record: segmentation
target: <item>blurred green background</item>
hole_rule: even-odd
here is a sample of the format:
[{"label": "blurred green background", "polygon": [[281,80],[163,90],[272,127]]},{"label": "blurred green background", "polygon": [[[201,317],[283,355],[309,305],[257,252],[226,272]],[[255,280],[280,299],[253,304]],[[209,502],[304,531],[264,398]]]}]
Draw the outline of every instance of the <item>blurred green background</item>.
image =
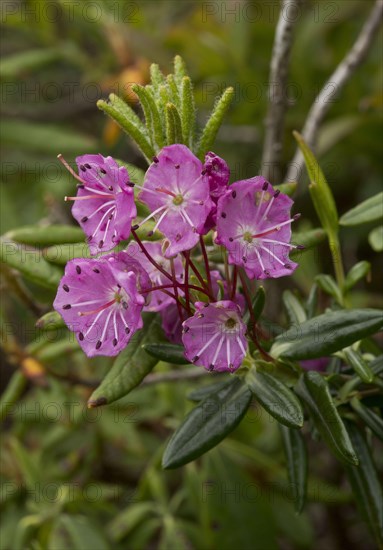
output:
[{"label": "blurred green background", "polygon": [[[139,389],[113,407],[88,412],[85,405],[92,383],[108,370],[108,360],[90,360],[68,349],[66,361],[56,362],[53,351],[40,365],[26,365],[30,381],[5,422],[2,440],[2,504],[0,549],[64,549],[113,548],[178,550],[184,549],[362,548],[375,548],[353,504],[349,487],[343,480],[340,467],[320,443],[310,442],[309,502],[303,515],[295,516],[286,476],[280,437],[275,421],[254,407],[231,437],[198,461],[174,472],[161,472],[160,461],[165,440],[191,406],[185,395],[196,383],[160,384]],[[94,152],[115,156],[145,169],[145,163],[124,134],[96,108],[96,101],[113,91],[135,104],[130,84],[147,82],[149,63],[158,62],[165,73],[170,72],[173,56],[179,53],[185,60],[194,84],[202,124],[219,93],[228,85],[235,88],[235,102],[217,140],[215,152],[228,160],[233,181],[259,174],[267,103],[269,64],[279,6],[278,1],[227,2],[125,1],[65,2],[1,2],[1,233],[25,224],[71,222],[70,209],[62,197],[73,192],[74,181],[55,159],[59,152],[72,164],[77,155]],[[379,191],[381,181],[382,65],[380,57],[382,38],[381,31],[366,60],[339,97],[333,98],[329,89],[331,108],[320,133],[317,152],[341,212]],[[370,0],[306,1],[302,7],[294,43],[287,96],[289,101],[283,156],[285,168],[295,152],[292,130],[300,130],[315,96],[352,44],[374,3]],[[372,262],[369,296],[363,283],[359,289],[361,304],[379,306],[380,262],[366,240],[371,227],[365,225],[355,231],[343,230],[342,238],[346,267],[363,258]],[[330,266],[327,252],[307,252],[293,278],[271,285],[275,298],[267,308],[271,319],[279,315],[281,289],[297,285],[304,294],[317,271]],[[35,318],[15,300],[4,295],[3,308],[6,315],[4,345],[9,348],[12,338],[6,326],[16,327],[18,346],[46,344],[34,327]],[[303,177],[298,189],[296,209],[303,213],[302,229],[318,225]],[[49,304],[53,294],[30,286],[40,301]],[[11,367],[5,362],[2,384],[7,382]],[[88,381],[89,386],[76,384],[75,376]]]}]

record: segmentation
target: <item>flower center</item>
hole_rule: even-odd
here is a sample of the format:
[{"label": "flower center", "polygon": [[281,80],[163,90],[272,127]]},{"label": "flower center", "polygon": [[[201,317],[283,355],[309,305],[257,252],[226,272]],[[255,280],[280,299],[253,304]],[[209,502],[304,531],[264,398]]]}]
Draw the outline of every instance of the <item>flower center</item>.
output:
[{"label": "flower center", "polygon": [[237,324],[237,322],[234,318],[230,318],[226,320],[225,325],[226,328],[231,329],[235,328]]},{"label": "flower center", "polygon": [[173,199],[173,204],[177,206],[182,204],[184,201],[184,199],[182,195],[178,194]]},{"label": "flower center", "polygon": [[253,234],[252,236],[251,232],[247,231],[243,234],[243,238],[246,242],[251,243],[253,239]]}]

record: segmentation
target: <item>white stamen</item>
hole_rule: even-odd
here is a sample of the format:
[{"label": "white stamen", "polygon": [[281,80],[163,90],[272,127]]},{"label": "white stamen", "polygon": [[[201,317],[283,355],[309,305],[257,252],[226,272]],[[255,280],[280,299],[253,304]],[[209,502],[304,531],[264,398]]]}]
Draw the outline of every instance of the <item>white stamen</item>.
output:
[{"label": "white stamen", "polygon": [[100,340],[101,342],[105,340],[104,339],[107,328],[110,318],[113,313],[113,308],[108,314],[107,318],[106,319],[102,334]]},{"label": "white stamen", "polygon": [[263,203],[265,192],[266,191],[262,189],[260,200],[259,202],[255,216],[255,220],[257,221],[260,213],[261,208]]},{"label": "white stamen", "polygon": [[222,347],[224,340],[224,336],[221,336],[219,343],[215,352],[214,356],[212,360],[212,363],[214,366],[217,359],[219,353]]},{"label": "white stamen", "polygon": [[244,355],[246,355],[246,351],[241,340],[239,336],[236,336],[236,340],[240,347]]},{"label": "white stamen", "polygon": [[103,309],[98,313],[88,329],[87,330],[84,336],[87,336],[93,328],[94,326],[97,322],[100,317],[104,312],[105,310]]},{"label": "white stamen", "polygon": [[195,227],[193,223],[187,213],[186,210],[182,209],[180,211],[181,215],[183,215],[189,225],[194,229],[195,229]]},{"label": "white stamen", "polygon": [[117,311],[115,308],[113,318],[113,323],[115,339],[118,340],[118,332],[116,318]]},{"label": "white stamen", "polygon": [[115,207],[116,206],[113,206],[107,210],[103,215],[95,230],[94,231],[91,236],[93,238],[94,236],[99,230],[105,218]]},{"label": "white stamen", "polygon": [[274,258],[283,266],[284,266],[284,262],[281,261],[277,256],[264,246],[260,245],[260,248],[264,250],[264,251],[268,253]]},{"label": "white stamen", "polygon": [[169,209],[168,207],[161,215],[157,222],[156,223],[152,231],[153,231],[153,233],[157,230],[160,224],[167,213],[168,213]]},{"label": "white stamen", "polygon": [[262,242],[267,242],[280,245],[285,246],[292,248],[297,248],[297,245],[295,245],[291,244],[276,240],[268,239],[262,239]]},{"label": "white stamen", "polygon": [[129,328],[122,314],[121,308],[119,311],[120,317],[123,323],[125,328]]},{"label": "white stamen", "polygon": [[265,220],[268,214],[273,203],[275,197],[273,195],[270,200],[268,205],[260,221],[261,222]]},{"label": "white stamen", "polygon": [[257,256],[259,262],[263,271],[265,271],[265,268],[260,254],[258,250],[257,249],[256,247],[255,249],[254,249]]},{"label": "white stamen", "polygon": [[139,226],[140,227],[149,220],[163,210],[163,209],[168,208],[168,206],[167,204],[160,207],[150,214],[142,221],[138,224]]},{"label": "white stamen", "polygon": [[[219,335],[219,332],[216,332],[208,341],[195,355],[196,355],[199,357],[210,345]],[[203,326],[205,326],[204,324]]]},{"label": "white stamen", "polygon": [[[283,226],[293,222],[294,220],[295,222],[294,218],[292,218],[288,220],[284,222],[283,222],[271,227],[266,227],[261,230],[259,230],[259,233],[263,233],[270,232],[275,230],[279,231],[282,226],[283,228]],[[256,237],[256,235],[253,235],[253,237]]]},{"label": "white stamen", "polygon": [[94,194],[102,196],[106,196],[110,197],[111,195],[111,193],[105,193],[90,187],[86,186],[84,186],[84,190],[85,189],[92,192]]},{"label": "white stamen", "polygon": [[112,200],[114,201],[109,201],[103,204],[99,207],[91,214],[88,217],[87,215],[88,220],[90,219],[97,213],[105,207],[110,205],[111,204],[112,204],[116,201]]},{"label": "white stamen", "polygon": [[226,340],[226,353],[228,366],[230,366],[231,362],[231,352],[230,343],[230,339],[229,336]]},{"label": "white stamen", "polygon": [[[104,300],[102,297],[101,299],[93,300],[89,301],[81,302],[71,305],[72,309],[74,307],[81,307],[83,306],[96,304],[102,302],[104,302]],[[72,289],[74,288],[72,287],[71,287]]]}]

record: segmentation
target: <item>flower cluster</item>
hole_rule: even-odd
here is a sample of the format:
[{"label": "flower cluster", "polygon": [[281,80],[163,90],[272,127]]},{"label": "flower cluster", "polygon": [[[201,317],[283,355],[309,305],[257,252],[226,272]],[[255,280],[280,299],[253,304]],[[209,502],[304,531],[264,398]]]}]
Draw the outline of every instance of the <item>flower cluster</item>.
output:
[{"label": "flower cluster", "polygon": [[[247,307],[251,317],[252,309],[247,283],[249,279],[275,278],[290,274],[298,266],[289,259],[289,251],[297,246],[291,243],[291,224],[299,215],[291,216],[292,200],[272,187],[265,179],[259,176],[229,184],[230,171],[225,161],[211,152],[207,153],[203,164],[185,145],[175,144],[163,148],[147,170],[142,187],[131,181],[127,170],[110,157],[98,155],[84,155],[77,158],[78,174],[71,171],[79,182],[77,196],[65,198],[75,202],[71,212],[85,232],[92,259],[73,259],[67,264],[54,304],[87,355],[116,355],[128,344],[133,334],[142,327],[142,311],[158,312],[166,335],[172,343],[183,344],[185,357],[192,363],[203,366],[210,371],[234,371],[239,368],[247,351],[249,338],[256,338],[255,330],[248,330],[244,318]],[[147,234],[151,241],[141,240],[136,231],[152,219],[155,223]],[[146,218],[138,221],[135,200],[144,203],[151,213]],[[223,264],[217,266],[209,257],[219,249],[214,245],[221,245]],[[121,241],[128,241],[122,250],[111,252]],[[139,190],[137,200],[134,194],[135,185]]]}]

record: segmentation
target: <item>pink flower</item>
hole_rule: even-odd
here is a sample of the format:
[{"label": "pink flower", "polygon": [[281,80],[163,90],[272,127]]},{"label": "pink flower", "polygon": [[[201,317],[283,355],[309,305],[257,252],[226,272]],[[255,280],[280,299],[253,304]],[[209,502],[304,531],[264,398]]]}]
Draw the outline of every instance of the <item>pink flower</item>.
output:
[{"label": "pink flower", "polygon": [[173,302],[160,312],[162,323],[162,327],[166,336],[171,343],[178,344],[182,345],[182,323],[179,316],[177,305]]},{"label": "pink flower", "polygon": [[74,259],[67,263],[64,275],[60,283],[54,303],[55,310],[59,312],[70,330],[74,332],[81,347],[87,356],[103,355],[114,356],[127,346],[133,334],[143,326],[141,314],[144,304],[144,298],[139,292],[137,287],[141,266],[133,264],[134,260],[130,258],[127,264],[124,260],[124,253],[115,255],[109,255],[99,259]]},{"label": "pink flower", "polygon": [[125,167],[120,167],[112,157],[104,157],[99,154],[87,154],[76,158],[81,182],[78,186],[78,192],[76,197],[66,197],[66,200],[74,200],[75,202],[72,208],[72,214],[86,234],[91,254],[110,250],[117,245],[120,241],[129,238],[132,220],[136,217],[137,213],[134,201],[134,194],[130,182],[128,173]]},{"label": "pink flower", "polygon": [[170,258],[180,252],[192,249],[197,243],[207,217],[213,206],[209,193],[209,186],[207,176],[199,159],[184,145],[176,144],[163,148],[147,171],[142,190],[138,198],[151,209],[151,214],[140,225],[153,217],[157,220],[154,230],[159,229],[168,239],[170,244],[165,253],[166,258]]},{"label": "pink flower", "polygon": [[230,171],[227,163],[213,152],[208,152],[205,157],[204,169],[206,172],[208,178],[210,197],[213,203],[213,207],[208,216],[203,229],[202,233],[205,234],[214,227],[216,226],[217,216],[217,203],[219,198],[227,191],[230,175]]},{"label": "pink flower", "polygon": [[211,371],[234,371],[239,368],[246,353],[247,343],[245,336],[246,326],[242,320],[239,306],[232,301],[226,300],[208,304],[199,302],[195,304],[197,310],[193,316],[184,321],[182,338],[185,348],[185,357],[191,362],[202,366]]},{"label": "pink flower", "polygon": [[[154,287],[158,286],[169,285],[169,279],[164,275],[150,262],[141,249],[135,242],[130,242],[126,250],[127,254],[138,262],[143,268],[148,275]],[[144,310],[155,312],[165,310],[170,304],[174,304],[174,299],[170,296],[160,290],[155,290],[150,293],[149,303]],[[171,272],[171,263],[169,259],[165,258],[162,249],[162,242],[148,242],[144,241],[143,244],[153,260],[170,274]],[[177,281],[183,283],[184,271],[182,262],[179,257],[173,258],[175,272]],[[178,294],[183,296],[183,292],[179,289]]]},{"label": "pink flower", "polygon": [[218,200],[217,223],[217,234],[216,243],[224,245],[229,253],[229,262],[236,265],[243,266],[249,278],[263,279],[270,278],[275,278],[290,274],[298,265],[289,259],[289,250],[301,247],[290,244],[291,234],[291,223],[298,218],[299,214],[291,218],[290,212],[293,201],[286,195],[274,190],[271,185],[262,177],[258,176],[253,178],[236,182],[229,187],[225,195]]}]

